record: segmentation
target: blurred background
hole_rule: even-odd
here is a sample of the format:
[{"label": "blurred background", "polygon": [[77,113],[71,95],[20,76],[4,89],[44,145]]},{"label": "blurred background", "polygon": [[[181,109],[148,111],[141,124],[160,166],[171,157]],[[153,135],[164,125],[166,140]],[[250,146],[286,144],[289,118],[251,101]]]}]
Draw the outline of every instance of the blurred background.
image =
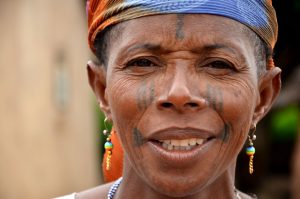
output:
[{"label": "blurred background", "polygon": [[[87,21],[85,11],[85,0],[0,0],[0,199],[44,199],[79,191],[102,184],[101,163],[102,144],[101,131],[103,117],[100,112],[88,84],[86,72],[86,64],[88,60],[93,58],[87,44]],[[300,83],[300,0],[277,1],[272,1],[277,11],[279,24],[279,40],[275,50],[275,63],[283,69],[283,88],[282,93],[268,116],[258,125],[255,145],[257,152],[255,158],[255,173],[251,177],[248,173],[248,157],[242,152],[239,158],[237,169],[237,187],[245,192],[256,193],[260,199],[300,199],[300,138],[299,134],[300,120],[300,111],[299,107],[300,97],[299,87]]]}]

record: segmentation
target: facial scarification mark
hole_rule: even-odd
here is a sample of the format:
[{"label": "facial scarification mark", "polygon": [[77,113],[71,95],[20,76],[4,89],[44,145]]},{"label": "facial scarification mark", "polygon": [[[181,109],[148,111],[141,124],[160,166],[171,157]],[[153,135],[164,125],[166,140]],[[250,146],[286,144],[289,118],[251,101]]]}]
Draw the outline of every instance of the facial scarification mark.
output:
[{"label": "facial scarification mark", "polygon": [[146,81],[143,81],[140,87],[137,91],[136,97],[137,99],[137,103],[138,107],[140,110],[145,109],[154,101],[155,97],[155,89],[154,82],[151,82],[148,87],[148,85]]},{"label": "facial scarification mark", "polygon": [[211,102],[213,102],[212,98],[211,89],[210,85],[207,85],[206,88],[206,95],[207,101],[211,107],[211,104],[215,110],[215,107],[213,103]]},{"label": "facial scarification mark", "polygon": [[149,105],[154,101],[155,97],[155,87],[154,82],[151,82],[150,87],[149,103]]},{"label": "facial scarification mark", "polygon": [[137,91],[136,98],[137,104],[139,109],[143,109],[144,99],[143,97],[145,96],[146,88],[146,83],[147,82],[143,81]]},{"label": "facial scarification mark", "polygon": [[240,97],[241,93],[241,91],[240,90],[237,90],[233,91],[233,93],[236,98]]},{"label": "facial scarification mark", "polygon": [[219,105],[217,107],[219,111],[220,109],[220,112],[223,112],[223,93],[221,89],[216,89],[217,98],[220,100],[217,101],[217,105]]},{"label": "facial scarification mark", "polygon": [[223,112],[223,93],[221,89],[213,87],[209,85],[207,85],[206,94],[207,100],[212,107],[214,109],[219,112]]},{"label": "facial scarification mark", "polygon": [[230,134],[232,130],[232,126],[231,123],[224,123],[224,127],[220,135],[220,139],[224,141],[225,142],[227,142],[229,138],[229,134]]},{"label": "facial scarification mark", "polygon": [[177,18],[176,31],[176,39],[179,39],[180,40],[184,39],[184,34],[183,30],[184,22],[184,14],[177,14]]},{"label": "facial scarification mark", "polygon": [[140,131],[138,128],[134,128],[133,131],[133,139],[135,146],[140,146],[144,144],[145,142],[145,140]]}]

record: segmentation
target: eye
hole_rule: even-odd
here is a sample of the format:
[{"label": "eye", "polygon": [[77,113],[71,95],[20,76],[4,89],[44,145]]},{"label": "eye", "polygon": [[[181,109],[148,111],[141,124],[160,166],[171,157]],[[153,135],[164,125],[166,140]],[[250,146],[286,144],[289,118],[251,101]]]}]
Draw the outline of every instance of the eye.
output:
[{"label": "eye", "polygon": [[143,58],[137,58],[139,59],[135,59],[127,63],[126,66],[130,66],[141,67],[151,67],[157,65],[155,64],[151,61],[149,59]]},{"label": "eye", "polygon": [[239,72],[238,71],[234,64],[229,61],[225,60],[227,59],[217,58],[210,58],[206,60],[205,60],[200,68],[201,71],[202,69],[208,73],[209,74],[216,76],[222,76],[231,74],[235,74],[235,72]]},{"label": "eye", "polygon": [[214,61],[210,63],[206,66],[217,69],[232,69],[233,71],[234,67],[232,66],[233,65],[229,63],[224,61]]}]

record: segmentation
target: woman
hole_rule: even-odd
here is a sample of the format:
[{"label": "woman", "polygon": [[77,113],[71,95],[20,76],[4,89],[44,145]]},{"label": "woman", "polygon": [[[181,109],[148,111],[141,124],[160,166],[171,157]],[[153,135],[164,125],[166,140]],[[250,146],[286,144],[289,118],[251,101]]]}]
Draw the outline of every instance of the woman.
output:
[{"label": "woman", "polygon": [[89,82],[107,119],[112,122],[124,151],[123,177],[114,183],[103,185],[93,189],[76,194],[76,198],[110,198],[119,199],[136,198],[151,199],[184,198],[188,199],[211,198],[253,198],[237,190],[234,185],[236,160],[245,142],[249,140],[250,167],[248,171],[253,172],[253,161],[255,138],[253,131],[258,123],[268,111],[280,91],[280,69],[273,64],[272,53],[277,37],[277,26],[276,15],[271,2],[267,0],[224,0],[220,1],[210,0],[197,0],[185,1],[167,0],[157,1],[151,0],[101,1],[91,0],[88,5],[89,27],[89,45],[99,59],[99,63],[88,62],[88,70]]}]

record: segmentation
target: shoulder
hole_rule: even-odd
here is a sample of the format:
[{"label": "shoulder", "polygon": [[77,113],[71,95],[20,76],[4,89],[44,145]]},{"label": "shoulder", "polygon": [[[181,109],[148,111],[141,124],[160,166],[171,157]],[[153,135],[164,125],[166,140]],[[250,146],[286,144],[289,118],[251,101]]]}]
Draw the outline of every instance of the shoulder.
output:
[{"label": "shoulder", "polygon": [[[107,197],[108,192],[110,188],[113,184],[114,182],[110,183],[109,183],[102,185],[98,186],[94,188],[90,189],[77,193],[75,199],[106,199]],[[69,198],[66,198],[66,199],[70,199]],[[74,198],[70,198],[71,199],[73,199]],[[64,197],[63,199],[65,199]]]}]

